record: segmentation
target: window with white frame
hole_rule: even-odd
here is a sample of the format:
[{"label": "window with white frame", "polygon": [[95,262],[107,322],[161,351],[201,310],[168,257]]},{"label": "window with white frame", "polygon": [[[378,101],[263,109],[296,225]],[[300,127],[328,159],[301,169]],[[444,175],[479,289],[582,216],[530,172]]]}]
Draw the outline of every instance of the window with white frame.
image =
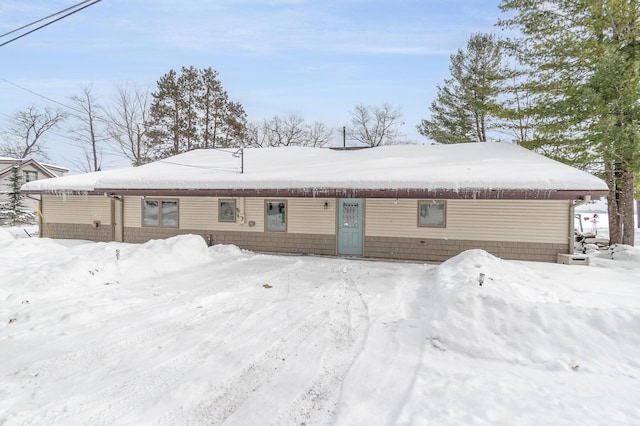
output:
[{"label": "window with white frame", "polygon": [[23,173],[23,181],[26,182],[24,183],[33,181],[38,180],[38,173],[35,171],[24,170]]},{"label": "window with white frame", "polygon": [[265,229],[268,231],[286,231],[287,206],[286,201],[265,201]]},{"label": "window with white frame", "polygon": [[218,222],[236,222],[236,200],[232,199],[225,199],[223,200],[219,200],[218,207]]},{"label": "window with white frame", "polygon": [[142,199],[142,222],[143,226],[176,227],[178,227],[178,200],[147,199]]},{"label": "window with white frame", "polygon": [[446,227],[446,202],[442,200],[423,200],[418,202],[418,226],[425,227]]}]

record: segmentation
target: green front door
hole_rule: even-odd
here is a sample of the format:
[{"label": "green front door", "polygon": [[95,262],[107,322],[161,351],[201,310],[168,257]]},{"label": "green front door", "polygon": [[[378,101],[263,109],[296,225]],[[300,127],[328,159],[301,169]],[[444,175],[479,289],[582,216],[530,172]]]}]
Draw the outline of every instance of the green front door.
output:
[{"label": "green front door", "polygon": [[346,198],[338,200],[338,255],[352,255],[361,256],[363,253],[363,199]]}]

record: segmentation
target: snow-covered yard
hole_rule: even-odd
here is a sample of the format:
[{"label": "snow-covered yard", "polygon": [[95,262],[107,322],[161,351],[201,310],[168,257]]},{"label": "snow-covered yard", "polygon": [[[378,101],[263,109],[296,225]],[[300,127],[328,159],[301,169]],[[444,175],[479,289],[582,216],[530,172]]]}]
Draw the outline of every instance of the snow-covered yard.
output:
[{"label": "snow-covered yard", "polygon": [[184,236],[137,245],[25,238],[17,238],[0,227],[0,425],[82,424],[375,425],[504,424],[628,425],[640,423],[640,248],[624,247],[618,252],[593,255],[590,267],[505,261],[478,250],[468,251],[440,265],[256,254],[230,246],[207,247],[200,237]]}]

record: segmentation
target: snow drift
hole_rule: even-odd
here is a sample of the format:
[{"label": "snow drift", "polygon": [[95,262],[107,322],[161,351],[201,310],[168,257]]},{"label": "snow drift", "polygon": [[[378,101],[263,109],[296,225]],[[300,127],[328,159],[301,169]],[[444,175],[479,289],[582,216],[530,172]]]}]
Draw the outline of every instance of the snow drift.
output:
[{"label": "snow drift", "polygon": [[473,424],[634,424],[640,416],[640,278],[639,249],[627,247],[614,250],[614,258],[594,256],[590,267],[505,261],[480,250],[470,250],[437,266],[429,265],[257,254],[229,246],[207,247],[199,236],[181,236],[139,245],[8,237],[0,231],[0,424],[305,424],[370,425]]},{"label": "snow drift", "polygon": [[[429,301],[429,310],[426,314],[428,340],[438,349],[455,351],[476,358],[504,361],[515,364],[534,366],[551,370],[577,370],[616,375],[632,375],[640,365],[640,358],[636,358],[640,342],[640,309],[627,310],[616,307],[585,306],[541,283],[550,280],[546,273],[540,274],[532,267],[523,263],[503,261],[479,249],[462,253],[431,270],[432,281],[422,288],[422,298]],[[480,286],[480,274],[485,278]]]}]

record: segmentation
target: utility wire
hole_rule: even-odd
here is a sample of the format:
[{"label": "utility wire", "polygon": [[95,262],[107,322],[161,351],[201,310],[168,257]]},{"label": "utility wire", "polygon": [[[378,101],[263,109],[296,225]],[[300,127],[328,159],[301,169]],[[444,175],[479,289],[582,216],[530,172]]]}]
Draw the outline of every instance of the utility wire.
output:
[{"label": "utility wire", "polygon": [[[67,17],[102,1],[103,0],[95,0],[91,3],[86,5],[58,18],[40,26],[30,31],[29,31],[0,44],[0,48],[10,43],[19,39],[36,31],[50,25]],[[58,14],[63,12],[57,12],[54,16]],[[30,24],[26,26],[33,25]],[[83,4],[83,2],[79,4]],[[47,18],[42,18],[45,19]]]},{"label": "utility wire", "polygon": [[[46,96],[12,82],[0,76],[0,81],[4,81],[6,83],[14,86],[20,89],[51,102],[82,115],[83,116],[87,114],[87,111],[68,105]],[[119,126],[120,124],[108,119],[98,116],[95,119],[102,122]],[[11,118],[9,115],[2,113],[1,114]]]},{"label": "utility wire", "polygon": [[[0,76],[0,81],[4,81],[6,83],[14,86],[20,89],[39,97],[68,109],[76,112],[83,115],[83,116],[87,114],[87,112],[78,108],[68,105],[46,96],[12,82]],[[231,154],[235,154],[239,148],[219,148],[215,147],[210,149],[214,149],[214,150]],[[120,126],[120,124],[110,119],[97,116],[95,119],[104,123],[113,125]],[[0,111],[0,115],[4,115],[6,117],[11,118],[13,117]]]},{"label": "utility wire", "polygon": [[86,0],[72,6],[50,15],[40,19],[18,28],[8,32],[0,35],[0,38],[4,37],[11,34],[19,31],[35,24],[43,21],[65,12],[75,8],[85,3],[92,1],[93,0]]},{"label": "utility wire", "polygon": [[[0,76],[0,81],[2,81],[34,95],[78,113],[85,115],[86,111],[70,106],[14,83]],[[222,168],[207,166],[201,166],[191,165],[175,162],[167,161],[167,159],[162,159],[157,161],[159,161],[170,164],[195,168],[200,168],[215,171],[239,173],[240,169]],[[80,149],[86,148],[80,144],[78,140],[52,131],[50,133],[64,139],[69,141],[61,140],[61,142]],[[234,155],[238,150],[238,148],[209,148],[218,151]],[[123,156],[122,152],[116,149],[107,148],[106,150],[103,146],[103,151],[121,157]],[[96,120],[109,124],[119,125],[119,123],[100,117],[96,117]],[[0,114],[8,118],[12,118],[13,117],[0,111]]]},{"label": "utility wire", "polygon": [[[181,166],[186,167],[206,170],[213,171],[230,172],[237,173],[240,169],[228,168],[224,168],[212,166],[205,166],[189,164],[171,161],[169,161],[166,159],[161,159],[156,161],[158,162],[173,165]],[[214,148],[212,149],[219,150],[225,152],[227,152],[221,149]]]},{"label": "utility wire", "polygon": [[[68,105],[46,96],[12,82],[0,76],[0,81],[4,81],[6,83],[14,86],[20,89],[53,103],[61,106],[67,109],[75,112],[84,116],[88,113],[85,111],[76,107]],[[96,116],[95,119],[102,122],[111,125],[121,126],[119,125],[121,124],[111,120],[100,116]],[[1,114],[11,118],[8,114],[0,113]]]},{"label": "utility wire", "polygon": [[0,76],[0,80],[5,82],[27,92],[59,105],[71,110],[84,114],[85,112],[81,110],[71,106],[67,105],[48,97],[14,83],[1,77]]}]

